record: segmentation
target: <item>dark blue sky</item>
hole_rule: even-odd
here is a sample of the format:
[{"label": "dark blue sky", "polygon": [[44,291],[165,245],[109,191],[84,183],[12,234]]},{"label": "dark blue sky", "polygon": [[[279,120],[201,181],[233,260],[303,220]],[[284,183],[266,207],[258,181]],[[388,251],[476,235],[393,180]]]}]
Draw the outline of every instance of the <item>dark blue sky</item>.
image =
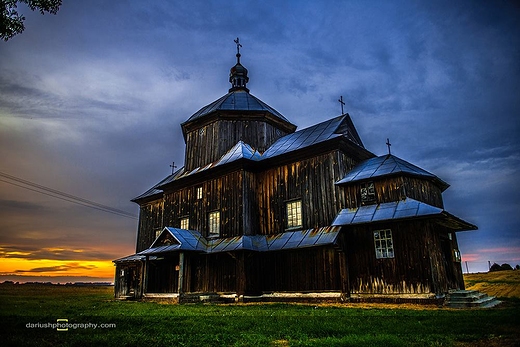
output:
[{"label": "dark blue sky", "polygon": [[[386,153],[386,138],[392,142],[392,153],[431,172],[452,185],[444,194],[446,210],[480,227],[478,231],[458,233],[463,259],[468,261],[470,271],[487,271],[487,262],[520,264],[520,88],[520,8],[514,1],[270,1],[216,1],[65,1],[57,15],[39,15],[19,6],[26,19],[26,32],[0,44],[0,171],[15,176],[137,214],[137,206],[129,201],[168,175],[172,161],[182,166],[184,146],[180,125],[200,108],[227,93],[229,68],[235,64],[235,37],[241,37],[243,64],[249,71],[251,93],[279,111],[301,129],[341,114],[338,99],[341,95],[366,147],[377,155]],[[71,261],[108,261],[134,252],[137,221],[60,201],[0,181],[0,257],[29,260],[46,259],[66,262],[71,267],[54,267],[66,275],[75,265],[93,278],[96,270]],[[54,275],[36,264],[28,270],[4,269],[3,273]]]}]

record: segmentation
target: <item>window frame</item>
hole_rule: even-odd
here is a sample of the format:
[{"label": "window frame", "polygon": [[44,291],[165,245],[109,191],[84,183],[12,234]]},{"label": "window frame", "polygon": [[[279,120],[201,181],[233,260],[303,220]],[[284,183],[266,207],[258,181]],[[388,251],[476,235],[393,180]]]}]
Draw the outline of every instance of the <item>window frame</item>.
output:
[{"label": "window frame", "polygon": [[[373,181],[367,181],[369,182],[365,182],[360,185],[360,191],[359,189],[361,205],[368,205],[377,203],[377,198],[376,194],[375,185]],[[363,190],[367,190],[367,192],[364,196],[363,191]]]},{"label": "window frame", "polygon": [[[303,206],[302,199],[293,199],[285,202],[285,213],[286,221],[285,225],[287,230],[302,229],[303,227]],[[297,204],[295,208],[292,207],[293,204]],[[293,211],[295,212],[295,216],[293,216]],[[299,214],[298,212],[299,209]]]},{"label": "window frame", "polygon": [[195,194],[196,200],[201,200],[203,197],[203,187],[201,186],[197,186],[195,189]]},{"label": "window frame", "polygon": [[[216,211],[212,211],[208,212],[208,220],[207,218],[208,225],[207,229],[208,231],[208,238],[216,238],[220,237],[220,211],[218,210],[214,210]],[[216,216],[216,223],[214,216]],[[216,227],[216,233],[215,231],[214,227],[215,229]]]},{"label": "window frame", "polygon": [[[184,216],[179,219],[180,230],[181,229],[189,230],[190,223],[189,216]],[[187,227],[183,227],[184,222],[185,223],[187,223]]]},{"label": "window frame", "polygon": [[374,247],[376,259],[391,259],[395,258],[395,250],[394,246],[392,230],[390,229],[382,229],[378,230],[374,230],[373,233],[374,243]]}]

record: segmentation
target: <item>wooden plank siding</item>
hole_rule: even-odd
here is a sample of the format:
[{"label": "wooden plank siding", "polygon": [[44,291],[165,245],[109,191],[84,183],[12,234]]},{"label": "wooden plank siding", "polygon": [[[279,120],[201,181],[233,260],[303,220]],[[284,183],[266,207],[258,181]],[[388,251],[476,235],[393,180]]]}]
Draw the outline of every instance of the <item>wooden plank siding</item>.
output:
[{"label": "wooden plank siding", "polygon": [[149,248],[156,237],[156,231],[163,228],[163,199],[159,199],[154,201],[145,203],[145,204],[140,206],[139,223],[138,231],[136,252],[139,252],[148,248]]},{"label": "wooden plank siding", "polygon": [[185,164],[186,171],[190,171],[198,167],[202,167],[219,159],[230,149],[241,140],[253,147],[255,149],[262,153],[278,139],[288,134],[264,120],[250,120],[251,115],[243,115],[231,120],[227,120],[219,119],[188,132],[186,136],[186,141]]},{"label": "wooden plank siding", "polygon": [[253,294],[257,293],[274,292],[305,292],[328,291],[342,291],[342,284],[340,268],[340,256],[338,250],[332,247],[320,247],[305,249],[253,254],[249,260],[247,284],[246,292]]},{"label": "wooden plank siding", "polygon": [[[383,203],[402,200],[406,197],[421,201],[436,207],[443,208],[442,192],[440,188],[428,180],[414,177],[396,176],[391,177],[377,178],[373,180],[376,193],[376,203]],[[361,184],[371,180],[345,186],[346,202],[348,208],[355,208],[362,205],[360,192],[361,190]]]},{"label": "wooden plank siding", "polygon": [[302,199],[303,229],[327,226],[331,224],[338,213],[344,206],[344,196],[342,187],[337,187],[334,183],[343,177],[349,169],[351,169],[355,162],[340,151],[332,151],[327,153],[315,156],[308,159],[294,162],[269,169],[258,174],[256,187],[259,210],[258,210],[260,225],[259,234],[276,234],[286,230],[286,220],[285,203],[291,200]]},{"label": "wooden plank siding", "polygon": [[342,291],[342,285],[341,268],[340,264],[341,256],[337,249],[332,247],[322,247],[291,251],[259,253],[243,251],[230,253],[223,253],[199,255],[191,254],[185,280],[189,292],[196,292],[209,293],[214,292],[223,293],[258,294],[277,291],[296,292],[331,291]]},{"label": "wooden plank siding", "polygon": [[[409,294],[444,293],[453,288],[463,288],[463,283],[460,263],[454,262],[450,254],[457,240],[450,240],[451,249],[444,254],[440,246],[441,237],[448,237],[444,228],[427,220],[379,225],[349,227],[344,229],[347,241],[347,246],[350,289],[352,294]],[[392,231],[394,258],[376,259],[373,231],[390,228]],[[447,271],[448,266],[452,271]]]},{"label": "wooden plank siding", "polygon": [[[238,236],[243,234],[243,194],[241,188],[244,174],[242,170],[238,170],[215,178],[204,181],[199,184],[172,191],[165,191],[164,196],[164,226],[180,227],[180,219],[184,217],[189,217],[190,229],[200,231],[203,236],[208,236],[208,214],[213,211],[220,211],[220,237],[229,237]],[[203,197],[197,200],[196,191],[198,187],[202,187]]]}]

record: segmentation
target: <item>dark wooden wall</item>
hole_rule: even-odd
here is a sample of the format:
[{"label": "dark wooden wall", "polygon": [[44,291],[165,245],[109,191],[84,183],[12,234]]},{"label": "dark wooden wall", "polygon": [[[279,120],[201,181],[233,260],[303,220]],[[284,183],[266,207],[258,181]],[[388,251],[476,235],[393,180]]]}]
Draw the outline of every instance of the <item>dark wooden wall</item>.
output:
[{"label": "dark wooden wall", "polygon": [[[411,222],[391,223],[380,225],[348,227],[343,229],[346,234],[347,244],[349,277],[351,293],[374,294],[403,294],[444,293],[451,289],[465,288],[461,277],[457,271],[460,267],[460,263],[456,263],[449,254],[456,243],[456,239],[450,241],[450,250],[445,255],[440,244],[441,236],[447,238],[447,234],[444,228],[430,221],[424,220]],[[377,259],[375,253],[373,230],[391,229],[395,258]],[[447,267],[453,269],[452,273],[447,272]]]},{"label": "dark wooden wall", "polygon": [[148,248],[149,248],[156,237],[156,231],[163,229],[163,201],[162,198],[157,200],[143,204],[140,207],[139,221],[136,252],[139,252]]},{"label": "dark wooden wall", "polygon": [[237,288],[237,265],[236,256],[229,253],[218,253],[216,254],[208,254],[200,255],[190,254],[187,261],[186,282],[186,290],[192,292],[235,292]]},{"label": "dark wooden wall", "polygon": [[258,294],[265,292],[282,291],[296,292],[327,291],[342,291],[342,279],[340,273],[340,252],[332,247],[321,247],[281,252],[268,252],[264,253],[246,252],[223,253],[202,255],[190,254],[187,261],[187,270],[185,278],[185,289],[190,292],[212,292]]},{"label": "dark wooden wall", "polygon": [[[275,234],[286,230],[286,214],[285,205],[287,201],[294,199],[302,199],[303,229],[327,226],[331,224],[339,211],[345,207],[343,188],[335,185],[355,163],[341,151],[337,150],[304,160],[278,166],[268,170],[259,172],[246,171],[242,169],[203,181],[199,184],[164,192],[164,198],[142,205],[141,209],[137,252],[149,247],[155,238],[155,230],[168,226],[180,227],[180,218],[189,216],[191,229],[200,231],[206,237],[208,230],[208,212],[220,210],[221,225],[220,230],[221,237],[229,237],[258,234]],[[203,190],[203,199],[196,199],[196,189],[200,186]]]},{"label": "dark wooden wall", "polygon": [[247,266],[246,292],[256,293],[282,291],[293,292],[338,291],[342,291],[342,281],[340,271],[340,254],[337,249],[330,247],[321,247],[279,252],[258,253],[246,260],[249,262]]},{"label": "dark wooden wall", "polygon": [[[208,230],[208,214],[213,211],[220,211],[220,222],[221,220],[220,233],[221,237],[231,237],[243,234],[243,195],[242,191],[243,171],[239,170],[215,178],[209,179],[198,184],[172,191],[165,191],[164,206],[164,216],[163,225],[167,226],[180,227],[180,218],[185,217],[189,217],[190,223],[190,229],[199,231],[202,235],[207,236]],[[203,195],[203,199],[197,199],[196,192],[197,187],[202,187]]]},{"label": "dark wooden wall", "polygon": [[264,120],[253,120],[247,119],[248,115],[236,115],[237,119],[229,120],[220,119],[200,127],[187,133],[186,141],[185,164],[186,171],[190,171],[198,167],[202,167],[219,159],[230,149],[241,140],[248,144],[260,152],[264,151],[279,138],[288,134]]},{"label": "dark wooden wall", "polygon": [[[373,180],[376,193],[376,203],[383,203],[402,200],[407,197],[430,204],[430,205],[443,208],[442,192],[440,188],[428,180],[414,177],[393,176],[393,177],[376,178]],[[347,208],[355,208],[361,206],[361,197],[360,195],[361,183],[344,186],[346,196]]]},{"label": "dark wooden wall", "polygon": [[301,199],[303,211],[303,229],[326,226],[330,225],[340,210],[345,207],[343,188],[335,185],[334,183],[344,177],[347,171],[351,169],[354,164],[353,160],[346,156],[343,152],[336,150],[328,153],[315,156],[308,159],[283,165],[258,173],[256,190],[260,229],[256,232],[260,234],[276,234],[286,230],[286,219],[285,202],[294,199]]}]

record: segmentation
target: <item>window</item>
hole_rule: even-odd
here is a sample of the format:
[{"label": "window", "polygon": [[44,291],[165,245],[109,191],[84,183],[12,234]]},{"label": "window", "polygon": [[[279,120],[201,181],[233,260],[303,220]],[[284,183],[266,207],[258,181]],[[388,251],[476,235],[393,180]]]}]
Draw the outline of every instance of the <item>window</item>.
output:
[{"label": "window", "polygon": [[200,186],[196,188],[196,198],[200,200],[201,199],[203,198],[203,190],[202,186]]},{"label": "window", "polygon": [[390,229],[374,231],[374,237],[376,257],[377,259],[388,258],[394,258],[394,250],[393,245],[392,234]]},{"label": "window", "polygon": [[458,249],[454,249],[453,251],[454,255],[453,253],[453,258],[455,262],[461,262],[461,254],[459,250]]},{"label": "window", "polygon": [[374,203],[376,200],[375,190],[374,183],[372,182],[368,182],[361,185],[360,193],[361,195],[361,201],[362,205]]},{"label": "window", "polygon": [[218,211],[213,211],[215,212],[210,212],[208,216],[208,236],[211,237],[219,237],[220,233],[220,212]]},{"label": "window", "polygon": [[157,229],[155,232],[155,239],[161,234],[162,230],[161,229]]},{"label": "window", "polygon": [[188,230],[189,228],[189,217],[184,217],[180,219],[180,228],[183,229],[184,229]]},{"label": "window", "polygon": [[297,200],[295,201],[287,202],[286,204],[287,220],[287,227],[288,229],[293,228],[297,228],[302,226],[302,204],[301,200]]}]

